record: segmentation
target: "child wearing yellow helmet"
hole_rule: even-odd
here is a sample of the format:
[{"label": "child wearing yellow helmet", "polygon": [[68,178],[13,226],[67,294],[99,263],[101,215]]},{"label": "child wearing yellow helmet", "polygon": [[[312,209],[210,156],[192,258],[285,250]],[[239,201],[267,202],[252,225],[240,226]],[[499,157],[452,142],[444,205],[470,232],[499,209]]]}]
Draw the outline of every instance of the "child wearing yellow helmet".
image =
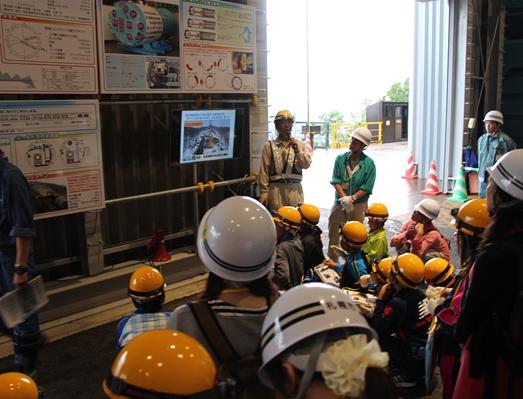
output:
[{"label": "child wearing yellow helmet", "polygon": [[424,293],[417,288],[424,280],[424,263],[419,257],[413,254],[407,253],[399,256],[392,263],[390,274],[390,282],[384,285],[381,289],[378,296],[375,313],[370,324],[378,334],[381,348],[389,353],[391,368],[395,375],[393,379],[397,388],[408,389],[417,389],[424,386],[424,374],[425,350],[428,328],[433,318],[427,307],[427,299]]},{"label": "child wearing yellow helmet", "polygon": [[384,227],[385,223],[388,218],[388,210],[384,203],[372,203],[368,208],[365,214],[368,220],[369,230],[368,239],[362,249],[366,256],[369,264],[377,263],[382,259],[388,257],[388,241]]},{"label": "child wearing yellow helmet", "polygon": [[164,290],[165,286],[164,278],[158,269],[151,266],[143,265],[134,272],[129,280],[128,293],[132,300],[136,308],[135,312],[131,315],[125,317],[118,323],[117,330],[117,348],[119,349],[126,345],[132,338],[146,331],[158,329],[166,328],[170,312],[163,312],[162,309],[165,298]]}]

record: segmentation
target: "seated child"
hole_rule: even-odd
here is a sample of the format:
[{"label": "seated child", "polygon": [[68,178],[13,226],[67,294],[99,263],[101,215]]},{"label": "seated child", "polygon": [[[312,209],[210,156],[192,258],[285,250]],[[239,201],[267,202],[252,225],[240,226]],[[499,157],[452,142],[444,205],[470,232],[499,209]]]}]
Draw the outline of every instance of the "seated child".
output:
[{"label": "seated child", "polygon": [[424,376],[425,348],[427,340],[428,328],[433,318],[427,308],[427,300],[425,294],[417,288],[423,281],[424,275],[424,265],[421,259],[413,254],[407,253],[399,256],[393,261],[390,276],[390,283],[384,284],[379,293],[374,316],[370,325],[378,332],[380,347],[389,353],[391,366],[395,375],[394,381],[397,388],[409,388],[424,384]]},{"label": "seated child", "polygon": [[124,346],[134,337],[145,331],[166,328],[170,312],[161,312],[165,298],[165,284],[163,276],[156,268],[149,266],[142,266],[132,274],[129,283],[128,292],[137,310],[131,315],[125,317],[118,323],[117,330],[117,348],[120,349]]},{"label": "seated child", "polygon": [[439,217],[440,205],[434,199],[424,199],[418,203],[415,207],[411,217],[391,239],[390,245],[396,248],[398,255],[408,252],[410,252],[420,257],[424,262],[436,257],[440,257],[449,260],[450,254],[449,242],[439,231],[432,222]]},{"label": "seated child", "polygon": [[325,258],[323,252],[323,244],[321,238],[322,230],[317,225],[320,219],[320,212],[318,208],[311,204],[300,204],[297,208],[301,216],[301,225],[298,234],[302,242],[304,251],[303,260],[304,275],[306,276],[310,274],[310,270],[323,262]]},{"label": "seated child", "polygon": [[428,286],[426,291],[426,295],[428,299],[428,308],[431,314],[435,314],[437,308],[444,303],[448,294],[452,292],[452,288],[455,282],[454,270],[454,266],[446,260],[442,258],[434,258],[425,263],[425,271],[424,278]]},{"label": "seated child", "polygon": [[368,208],[365,214],[368,219],[369,230],[368,239],[362,249],[366,256],[369,264],[377,263],[382,259],[388,256],[388,242],[385,230],[384,225],[388,217],[388,211],[385,205],[381,203],[373,203]]},{"label": "seated child", "polygon": [[362,223],[355,221],[348,221],[340,230],[340,244],[342,249],[346,252],[346,256],[345,260],[337,264],[331,260],[326,260],[324,263],[334,268],[340,275],[340,287],[358,289],[363,291],[367,291],[368,282],[370,281],[370,268],[367,263],[366,259],[363,255],[361,249],[367,240],[367,231],[365,227]]}]

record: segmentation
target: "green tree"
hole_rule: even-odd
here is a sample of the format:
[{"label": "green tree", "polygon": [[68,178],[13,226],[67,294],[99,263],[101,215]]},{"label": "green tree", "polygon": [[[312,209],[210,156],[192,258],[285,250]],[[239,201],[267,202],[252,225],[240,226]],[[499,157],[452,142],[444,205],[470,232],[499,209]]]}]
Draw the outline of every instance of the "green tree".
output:
[{"label": "green tree", "polygon": [[360,108],[358,112],[351,112],[351,116],[350,114],[351,121],[358,122],[364,122],[366,118],[366,110],[367,106],[376,102],[378,101],[374,101],[369,98],[364,98],[361,103]]},{"label": "green tree", "polygon": [[327,122],[330,124],[334,123],[343,122],[344,118],[344,115],[339,111],[335,110],[322,114],[319,115],[319,119],[322,121]]},{"label": "green tree", "polygon": [[399,82],[392,84],[386,94],[384,99],[391,101],[404,102],[408,102],[409,94],[409,79],[407,78],[403,83]]}]

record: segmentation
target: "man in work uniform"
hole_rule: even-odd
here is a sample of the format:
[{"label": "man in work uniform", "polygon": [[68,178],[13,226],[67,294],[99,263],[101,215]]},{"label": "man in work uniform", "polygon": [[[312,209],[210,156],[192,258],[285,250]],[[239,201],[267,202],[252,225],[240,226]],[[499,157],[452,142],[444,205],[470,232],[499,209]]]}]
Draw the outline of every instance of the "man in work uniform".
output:
[{"label": "man in work uniform", "polygon": [[488,179],[485,175],[488,168],[494,165],[497,160],[504,154],[512,150],[516,149],[516,145],[512,138],[507,134],[501,131],[503,123],[503,114],[495,109],[487,113],[484,118],[486,133],[481,136],[478,141],[478,177],[480,185],[479,190],[479,198],[486,198],[486,190],[488,183]]},{"label": "man in work uniform", "polygon": [[[32,254],[32,243],[35,232],[33,224],[32,202],[28,183],[21,171],[14,165],[8,162],[4,157],[4,153],[0,150],[0,296],[26,284],[35,274],[34,262]],[[6,329],[0,320],[0,330],[11,336],[14,348],[14,370],[30,375],[34,373],[37,355],[37,351],[43,340],[39,327],[38,315],[34,314],[11,330]]]},{"label": "man in work uniform", "polygon": [[278,136],[275,140],[268,141],[263,148],[259,174],[260,202],[265,205],[271,210],[277,210],[283,206],[291,206],[295,207],[300,203],[305,202],[301,182],[303,169],[307,169],[311,164],[311,157],[306,148],[306,144],[291,136],[294,120],[294,116],[287,110],[281,110],[276,115],[274,121]]}]

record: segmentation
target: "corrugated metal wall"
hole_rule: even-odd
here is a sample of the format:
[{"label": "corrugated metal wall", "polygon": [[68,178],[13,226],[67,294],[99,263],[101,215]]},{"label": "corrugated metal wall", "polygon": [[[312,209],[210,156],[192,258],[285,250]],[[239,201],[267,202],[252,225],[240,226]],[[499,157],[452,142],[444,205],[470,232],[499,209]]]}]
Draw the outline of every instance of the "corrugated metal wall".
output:
[{"label": "corrugated metal wall", "polygon": [[464,125],[465,62],[466,46],[467,2],[440,0],[431,2],[415,2],[414,51],[414,63],[411,78],[411,87],[409,99],[409,146],[419,166],[418,173],[425,177],[428,173],[431,161],[435,160],[443,191],[447,191],[451,188],[448,180],[455,172],[461,161],[461,156]]}]

